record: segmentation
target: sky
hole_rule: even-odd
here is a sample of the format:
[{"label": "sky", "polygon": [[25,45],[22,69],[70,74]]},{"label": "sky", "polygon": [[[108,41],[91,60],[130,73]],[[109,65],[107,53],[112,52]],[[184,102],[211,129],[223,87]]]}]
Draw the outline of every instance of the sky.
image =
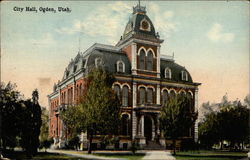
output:
[{"label": "sky", "polygon": [[[47,95],[53,92],[53,84],[62,79],[64,70],[72,58],[76,56],[79,50],[84,51],[95,43],[115,45],[122,35],[129,17],[132,13],[132,7],[139,3],[135,1],[36,1],[5,1],[1,3],[1,81],[6,83],[10,81],[17,84],[17,89],[24,94],[25,98],[30,98],[33,90],[37,88],[40,94],[39,102],[43,106],[48,107],[48,101]],[[190,73],[194,82],[198,82],[203,84],[199,87],[199,104],[209,101],[212,102],[220,102],[223,96],[227,93],[229,101],[238,99],[242,101],[249,92],[249,17],[249,2],[243,1],[141,1],[141,5],[146,7],[147,14],[153,23],[156,30],[165,41],[161,46],[161,54],[170,55],[174,54],[175,62],[185,67]],[[59,12],[58,7],[68,7],[71,12]],[[26,7],[35,7],[37,11],[31,12],[25,11]],[[54,8],[56,12],[52,11],[43,12],[43,8]],[[22,12],[20,8],[24,8]]]}]

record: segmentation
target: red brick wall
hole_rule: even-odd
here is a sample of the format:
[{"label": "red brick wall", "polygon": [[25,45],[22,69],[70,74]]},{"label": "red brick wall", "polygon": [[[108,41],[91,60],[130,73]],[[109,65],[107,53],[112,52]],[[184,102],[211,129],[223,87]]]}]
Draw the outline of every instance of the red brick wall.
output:
[{"label": "red brick wall", "polygon": [[127,54],[129,61],[132,62],[132,49],[131,45],[129,45],[125,47],[121,50],[123,51]]},{"label": "red brick wall", "polygon": [[50,100],[50,113],[49,118],[50,116],[49,130],[50,128],[49,135],[51,137],[55,137],[56,135],[56,131],[57,133],[56,128],[57,124],[56,123],[56,113],[55,111],[59,105],[59,97],[57,97],[55,98]]}]

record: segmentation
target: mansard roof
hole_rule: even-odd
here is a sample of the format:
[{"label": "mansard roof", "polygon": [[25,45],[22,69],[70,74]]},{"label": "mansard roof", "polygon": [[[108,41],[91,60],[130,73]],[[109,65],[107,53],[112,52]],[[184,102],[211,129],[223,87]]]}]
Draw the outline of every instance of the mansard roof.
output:
[{"label": "mansard roof", "polygon": [[96,58],[100,58],[102,60],[104,69],[111,73],[116,73],[116,65],[118,61],[122,61],[125,65],[125,73],[123,74],[131,74],[131,65],[126,54],[116,47],[115,46],[100,44],[96,43],[93,45],[88,49],[85,52],[81,53],[79,52],[75,58],[71,60],[69,64],[66,68],[64,73],[63,80],[72,75],[73,75],[82,69],[85,71],[90,68],[95,66],[95,60]]},{"label": "mansard roof", "polygon": [[178,82],[183,81],[181,78],[182,71],[186,71],[188,75],[188,81],[185,82],[188,82],[193,83],[193,82],[192,78],[190,74],[185,67],[182,66],[174,62],[174,60],[161,58],[160,62],[160,66],[161,78],[165,79],[165,69],[168,68],[171,70],[171,77],[170,81],[174,81]]},{"label": "mansard roof", "polygon": [[102,48],[97,48],[99,49],[94,49],[89,55],[87,59],[86,66],[88,68],[95,67],[95,59],[100,58],[102,62],[102,68],[103,68],[110,73],[117,73],[117,69],[116,69],[118,60],[119,61],[122,61],[125,65],[125,72],[122,74],[131,74],[131,65],[127,56],[124,52],[112,50],[113,51]]},{"label": "mansard roof", "polygon": [[[93,45],[83,53],[78,53],[76,57],[70,61],[69,65],[66,68],[64,73],[63,80],[81,70],[85,71],[90,68],[95,67],[95,59],[100,58],[102,62],[102,67],[106,70],[111,73],[117,73],[117,63],[118,61],[122,61],[125,65],[125,72],[122,74],[127,74],[127,75],[131,74],[131,65],[129,60],[126,54],[115,46],[100,44],[96,43]],[[166,58],[166,56],[165,55],[162,59],[161,57],[160,66],[161,78],[164,79],[165,77],[165,69],[167,68],[171,69],[171,75],[172,73],[171,79],[168,80],[171,81],[180,82],[182,81],[181,76],[181,72],[185,70],[188,74],[188,81],[185,82],[188,82],[193,83],[192,78],[190,74],[185,67],[182,66],[174,62],[174,60],[170,57]]]}]

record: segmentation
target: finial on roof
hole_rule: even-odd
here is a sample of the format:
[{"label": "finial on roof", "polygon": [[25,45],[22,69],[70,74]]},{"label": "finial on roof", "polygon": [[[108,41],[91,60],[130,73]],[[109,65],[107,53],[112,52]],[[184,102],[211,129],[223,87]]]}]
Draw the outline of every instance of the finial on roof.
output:
[{"label": "finial on roof", "polygon": [[145,6],[141,6],[140,4],[140,0],[138,0],[139,3],[134,7],[133,8],[133,14],[139,13],[144,14],[146,14],[146,7]]}]

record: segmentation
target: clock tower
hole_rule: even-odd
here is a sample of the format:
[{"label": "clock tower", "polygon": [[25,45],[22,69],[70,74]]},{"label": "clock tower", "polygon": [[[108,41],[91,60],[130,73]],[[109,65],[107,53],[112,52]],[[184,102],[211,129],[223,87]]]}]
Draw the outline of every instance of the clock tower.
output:
[{"label": "clock tower", "polygon": [[146,7],[138,5],[135,7],[133,7],[133,12],[129,19],[122,37],[116,46],[118,47],[126,53],[131,63],[131,69],[132,75],[137,75],[151,77],[155,77],[160,78],[160,44],[164,41],[160,39],[159,34],[155,32],[154,26],[152,22],[146,14]]}]

